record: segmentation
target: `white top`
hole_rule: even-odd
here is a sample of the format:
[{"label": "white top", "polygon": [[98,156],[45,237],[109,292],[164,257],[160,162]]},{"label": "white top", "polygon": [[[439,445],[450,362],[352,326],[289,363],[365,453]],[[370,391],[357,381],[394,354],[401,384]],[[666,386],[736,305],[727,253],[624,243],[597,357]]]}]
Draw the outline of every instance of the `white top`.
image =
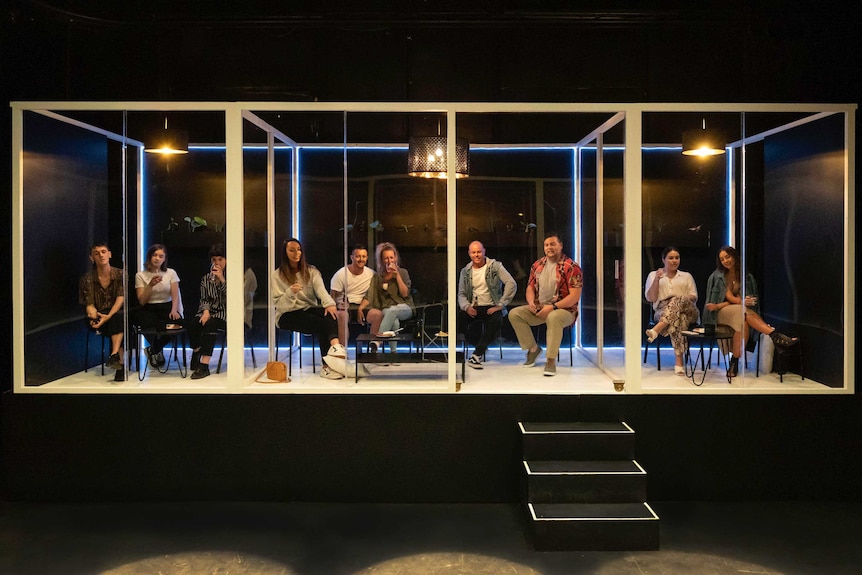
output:
[{"label": "white top", "polygon": [[[659,302],[675,296],[684,297],[690,297],[693,301],[697,301],[697,289],[692,275],[686,271],[677,270],[676,274],[672,279],[664,275],[660,280],[658,286],[658,295],[656,300],[652,305],[655,310]],[[645,297],[650,288],[655,280],[655,270],[648,275],[645,286]]]},{"label": "white top", "polygon": [[472,290],[474,301],[470,305],[489,306],[493,306],[494,303],[485,279],[488,264],[486,259],[486,263],[480,268],[471,267],[472,277]]},{"label": "white top", "polygon": [[[374,275],[374,271],[365,266],[360,275],[355,275],[348,270],[350,269],[346,266],[338,270],[331,278],[330,287],[331,290],[347,294],[348,302],[352,304],[359,304],[367,293]],[[345,278],[346,280],[346,290],[345,287]]]},{"label": "white top", "polygon": [[169,268],[163,272],[161,270],[154,272],[143,270],[136,273],[135,280],[135,285],[136,289],[145,287],[156,276],[163,276],[162,281],[154,286],[147,304],[155,304],[168,302],[172,301],[171,294],[171,284],[180,282],[178,275],[172,268]]}]

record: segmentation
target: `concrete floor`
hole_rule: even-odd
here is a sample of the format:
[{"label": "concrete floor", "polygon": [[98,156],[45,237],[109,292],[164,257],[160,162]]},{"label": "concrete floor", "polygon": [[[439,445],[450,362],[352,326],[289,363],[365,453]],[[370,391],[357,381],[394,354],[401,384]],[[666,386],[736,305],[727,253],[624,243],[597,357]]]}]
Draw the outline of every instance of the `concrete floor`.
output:
[{"label": "concrete floor", "polygon": [[7,575],[96,574],[229,575],[259,574],[304,575],[542,574],[550,575],[582,573],[597,574],[857,574],[862,564],[862,548],[858,543],[858,529],[862,522],[862,502],[774,502],[732,503],[650,502],[661,518],[661,550],[646,552],[536,552],[531,549],[519,506],[500,504],[427,504],[417,505],[277,503],[154,503],[78,504],[0,503],[0,573]]}]

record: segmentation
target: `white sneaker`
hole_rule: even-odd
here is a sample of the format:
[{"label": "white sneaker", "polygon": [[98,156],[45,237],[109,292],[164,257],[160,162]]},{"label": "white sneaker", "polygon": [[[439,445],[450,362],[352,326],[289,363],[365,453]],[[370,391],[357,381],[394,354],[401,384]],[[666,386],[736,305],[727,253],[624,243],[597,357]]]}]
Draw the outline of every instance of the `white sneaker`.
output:
[{"label": "white sneaker", "polygon": [[339,380],[345,377],[343,375],[333,370],[328,366],[324,364],[321,368],[320,372],[320,376],[323,378],[333,380]]},{"label": "white sneaker", "polygon": [[348,356],[345,347],[340,344],[335,344],[330,347],[326,356],[330,356],[344,359]]}]

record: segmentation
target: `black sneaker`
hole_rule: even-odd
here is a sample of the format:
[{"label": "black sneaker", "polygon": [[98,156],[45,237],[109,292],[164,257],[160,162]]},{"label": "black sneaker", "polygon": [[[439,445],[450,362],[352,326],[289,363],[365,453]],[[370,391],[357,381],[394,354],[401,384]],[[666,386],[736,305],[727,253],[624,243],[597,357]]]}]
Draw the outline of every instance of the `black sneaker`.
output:
[{"label": "black sneaker", "polygon": [[116,370],[113,382],[124,382],[125,380],[125,374],[124,370],[122,367],[121,368]]},{"label": "black sneaker", "polygon": [[115,354],[110,355],[105,365],[107,368],[117,370],[122,369],[122,364],[120,361],[119,355],[115,353]]},{"label": "black sneaker", "polygon": [[207,377],[211,374],[208,366],[204,365],[199,365],[195,370],[190,377],[192,380],[201,379]]},{"label": "black sneaker", "polygon": [[468,361],[468,365],[472,368],[477,369],[483,369],[483,365],[479,357],[475,355],[471,355]]},{"label": "black sneaker", "polygon": [[158,367],[162,367],[166,365],[166,360],[164,355],[162,351],[159,351],[159,352],[155,354],[155,360]]}]

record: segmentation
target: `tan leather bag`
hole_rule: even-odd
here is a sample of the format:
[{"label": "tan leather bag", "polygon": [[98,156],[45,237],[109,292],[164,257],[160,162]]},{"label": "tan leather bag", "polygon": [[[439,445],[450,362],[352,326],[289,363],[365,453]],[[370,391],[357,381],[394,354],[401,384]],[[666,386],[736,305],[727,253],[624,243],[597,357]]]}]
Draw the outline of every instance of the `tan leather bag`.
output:
[{"label": "tan leather bag", "polygon": [[271,362],[267,362],[266,368],[261,372],[255,380],[256,382],[265,383],[285,383],[291,381],[287,374],[287,367],[284,362],[276,361]]}]

